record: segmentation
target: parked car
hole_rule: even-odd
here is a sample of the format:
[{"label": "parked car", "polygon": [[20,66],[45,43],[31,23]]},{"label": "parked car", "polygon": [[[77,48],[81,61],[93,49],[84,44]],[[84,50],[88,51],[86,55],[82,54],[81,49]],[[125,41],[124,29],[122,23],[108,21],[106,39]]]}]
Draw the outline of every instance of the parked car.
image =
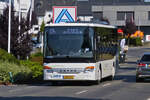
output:
[{"label": "parked car", "polygon": [[38,48],[42,48],[42,43],[37,43],[35,47]]},{"label": "parked car", "polygon": [[141,59],[137,60],[137,64],[136,73],[136,81],[138,82],[142,81],[146,78],[150,78],[150,52],[146,52],[139,58]]},{"label": "parked car", "polygon": [[41,42],[33,41],[32,40],[33,47],[38,48],[42,48],[42,43]]}]

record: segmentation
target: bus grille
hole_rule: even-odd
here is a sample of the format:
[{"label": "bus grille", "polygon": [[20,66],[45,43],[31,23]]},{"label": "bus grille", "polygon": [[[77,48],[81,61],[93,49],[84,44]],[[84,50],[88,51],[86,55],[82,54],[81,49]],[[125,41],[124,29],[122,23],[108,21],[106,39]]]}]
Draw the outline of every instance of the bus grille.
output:
[{"label": "bus grille", "polygon": [[53,72],[55,72],[63,74],[71,74],[83,72],[85,70],[82,68],[55,68],[54,67]]}]

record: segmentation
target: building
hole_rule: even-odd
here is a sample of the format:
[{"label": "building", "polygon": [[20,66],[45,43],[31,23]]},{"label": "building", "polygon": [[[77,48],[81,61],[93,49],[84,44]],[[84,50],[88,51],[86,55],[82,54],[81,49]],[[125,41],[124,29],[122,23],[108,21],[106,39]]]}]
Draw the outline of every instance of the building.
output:
[{"label": "building", "polygon": [[6,0],[0,0],[0,14],[3,14],[3,10],[7,7],[8,3]]},{"label": "building", "polygon": [[38,17],[43,19],[46,12],[52,12],[52,7],[55,6],[77,6],[77,15],[80,19],[85,20],[90,20],[94,19],[107,18],[109,21],[111,25],[115,25],[119,27],[123,27],[125,24],[125,20],[130,19],[132,19],[135,23],[139,30],[145,31],[144,32],[145,35],[150,34],[150,0],[35,0],[34,7],[35,7],[35,11],[38,16]]},{"label": "building", "polygon": [[[12,2],[12,6],[13,6],[16,13],[17,15],[19,12],[19,7],[20,9],[21,15],[22,17],[26,17],[29,10],[30,10],[31,4],[31,0],[11,0]],[[4,9],[8,6],[9,0],[0,0],[0,14],[2,14]],[[20,8],[19,6],[20,3]]]},{"label": "building", "polygon": [[132,19],[135,23],[138,29],[144,31],[144,33],[145,35],[150,34],[150,0],[109,0],[105,1],[103,0],[100,2],[96,2],[99,0],[94,0],[96,1],[91,3],[92,7],[92,12],[94,16],[94,18],[97,18],[98,16],[107,17],[112,25],[117,25],[115,26],[123,27],[125,24],[125,20],[128,19]]},{"label": "building", "polygon": [[[13,2],[14,8],[17,13],[18,14],[19,14],[19,10],[20,10],[21,14],[21,16],[26,18],[31,6],[31,1],[33,0],[14,0]],[[20,6],[19,7],[19,5],[20,5]],[[20,8],[21,9],[19,9],[19,8]]]},{"label": "building", "polygon": [[39,25],[43,22],[41,21],[48,22],[50,19],[51,21],[52,15],[52,7],[55,6],[72,6],[76,5],[76,0],[34,0],[34,7],[35,9],[34,10],[38,17]]}]

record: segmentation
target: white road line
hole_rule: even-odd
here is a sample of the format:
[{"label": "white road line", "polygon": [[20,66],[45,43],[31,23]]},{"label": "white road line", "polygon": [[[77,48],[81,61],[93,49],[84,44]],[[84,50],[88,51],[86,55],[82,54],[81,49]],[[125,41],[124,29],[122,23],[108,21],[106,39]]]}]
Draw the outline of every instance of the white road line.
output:
[{"label": "white road line", "polygon": [[107,83],[102,86],[105,87],[111,85],[110,83]]},{"label": "white road line", "polygon": [[74,93],[78,95],[84,93],[88,91],[89,90],[84,90],[76,93]]}]

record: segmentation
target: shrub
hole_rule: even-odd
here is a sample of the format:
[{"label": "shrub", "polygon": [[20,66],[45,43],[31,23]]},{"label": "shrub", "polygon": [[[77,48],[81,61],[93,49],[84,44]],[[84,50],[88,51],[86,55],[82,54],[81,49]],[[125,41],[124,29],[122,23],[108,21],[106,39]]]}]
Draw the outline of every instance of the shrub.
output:
[{"label": "shrub", "polygon": [[22,60],[22,61],[17,60],[13,55],[8,53],[5,50],[1,49],[0,50],[0,82],[9,82],[10,80],[9,72],[12,72],[15,83],[16,82],[22,83],[23,82],[28,82],[26,81],[31,82],[33,80],[38,80],[36,81],[42,80],[43,70],[42,65],[40,64],[44,63],[42,61],[43,59],[41,55],[43,54],[38,53],[34,55],[33,56],[32,60],[36,62],[28,61],[29,60],[25,61]]},{"label": "shrub", "polygon": [[16,83],[17,82],[23,82],[21,83],[26,82],[31,79],[31,70],[27,67],[18,65],[14,63],[11,63],[7,61],[0,60],[0,82],[10,82],[10,79],[9,72],[12,72],[14,82]]},{"label": "shrub", "polygon": [[0,48],[0,60],[12,62],[19,64],[19,61],[14,57],[16,56],[12,56],[14,55],[8,53],[4,50]]},{"label": "shrub", "polygon": [[140,37],[136,37],[138,38],[130,38],[130,43],[129,41],[130,45],[137,46],[142,46],[142,42]]},{"label": "shrub", "polygon": [[38,52],[31,55],[31,59],[33,57],[37,57],[42,56],[44,55],[40,52]]},{"label": "shrub", "polygon": [[43,54],[41,52],[37,52],[37,53],[31,55],[30,60],[34,62],[36,62],[42,65],[43,65]]},{"label": "shrub", "polygon": [[30,70],[31,68],[32,74],[32,80],[37,81],[42,80],[43,72],[43,68],[39,63],[30,61],[28,60],[24,60],[20,61],[21,65],[23,65],[29,68]]}]

